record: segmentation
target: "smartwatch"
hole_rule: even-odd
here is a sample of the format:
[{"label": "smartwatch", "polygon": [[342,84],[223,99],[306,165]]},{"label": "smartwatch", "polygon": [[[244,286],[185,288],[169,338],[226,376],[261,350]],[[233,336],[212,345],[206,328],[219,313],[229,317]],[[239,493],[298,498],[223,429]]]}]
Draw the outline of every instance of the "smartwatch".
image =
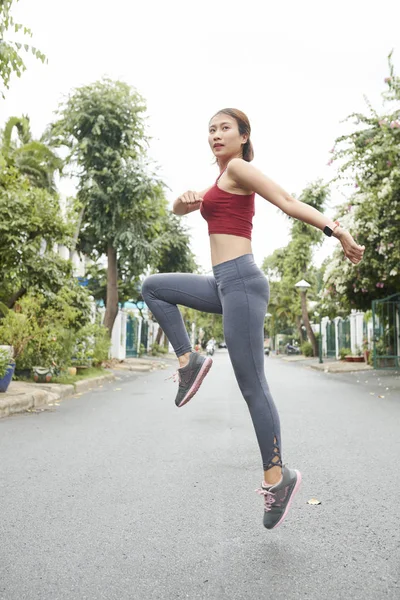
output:
[{"label": "smartwatch", "polygon": [[326,236],[331,237],[333,233],[333,232],[336,228],[336,227],[340,226],[340,223],[338,221],[334,221],[335,225],[333,229],[332,230],[329,226],[325,226],[325,229],[324,227],[323,232]]}]

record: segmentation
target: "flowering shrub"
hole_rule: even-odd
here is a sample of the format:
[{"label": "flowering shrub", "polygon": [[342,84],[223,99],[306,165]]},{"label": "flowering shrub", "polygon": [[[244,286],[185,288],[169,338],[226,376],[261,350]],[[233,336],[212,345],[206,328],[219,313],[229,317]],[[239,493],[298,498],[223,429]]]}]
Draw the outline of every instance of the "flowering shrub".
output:
[{"label": "flowering shrub", "polygon": [[354,114],[348,118],[354,118],[358,127],[354,132],[336,140],[334,158],[339,164],[339,177],[351,183],[353,190],[351,197],[339,210],[339,219],[342,225],[352,233],[358,243],[366,246],[363,261],[355,267],[349,262],[343,262],[343,254],[340,245],[336,249],[324,273],[324,282],[327,292],[324,297],[332,299],[341,297],[341,301],[347,302],[349,307],[363,309],[370,307],[372,300],[397,292],[400,287],[400,78],[396,76],[389,56],[390,77],[385,78],[386,90],[383,95],[385,106],[390,105],[391,111],[384,115],[380,115],[369,105],[370,115]]}]

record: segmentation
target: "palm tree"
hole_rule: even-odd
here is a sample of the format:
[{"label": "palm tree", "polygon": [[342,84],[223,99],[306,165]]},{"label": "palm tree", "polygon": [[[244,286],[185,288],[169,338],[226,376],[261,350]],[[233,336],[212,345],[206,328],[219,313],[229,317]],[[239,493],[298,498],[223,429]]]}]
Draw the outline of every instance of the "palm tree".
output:
[{"label": "palm tree", "polygon": [[[33,186],[46,189],[51,193],[55,193],[56,189],[54,177],[57,171],[61,173],[63,162],[45,142],[44,136],[39,140],[32,139],[29,116],[13,117],[9,118],[2,133],[0,151],[4,158],[8,166],[12,166],[16,168],[24,175],[28,178]],[[12,137],[15,129],[17,133],[17,141]]]}]

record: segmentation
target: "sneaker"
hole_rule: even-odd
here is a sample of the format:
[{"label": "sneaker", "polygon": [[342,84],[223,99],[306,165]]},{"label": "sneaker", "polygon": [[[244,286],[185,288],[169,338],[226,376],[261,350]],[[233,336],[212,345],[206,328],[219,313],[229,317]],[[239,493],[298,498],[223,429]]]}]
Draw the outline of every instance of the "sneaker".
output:
[{"label": "sneaker", "polygon": [[300,486],[301,480],[301,472],[289,469],[283,465],[282,472],[282,479],[276,485],[269,485],[263,482],[260,489],[256,490],[257,493],[264,496],[265,502],[263,524],[268,529],[277,528],[283,521],[287,514],[293,499]]},{"label": "sneaker", "polygon": [[181,407],[187,403],[197,392],[203,380],[212,366],[212,359],[209,357],[204,357],[196,352],[191,352],[189,362],[186,366],[179,369],[176,374],[179,381],[179,386],[177,395],[175,401],[176,407]]}]

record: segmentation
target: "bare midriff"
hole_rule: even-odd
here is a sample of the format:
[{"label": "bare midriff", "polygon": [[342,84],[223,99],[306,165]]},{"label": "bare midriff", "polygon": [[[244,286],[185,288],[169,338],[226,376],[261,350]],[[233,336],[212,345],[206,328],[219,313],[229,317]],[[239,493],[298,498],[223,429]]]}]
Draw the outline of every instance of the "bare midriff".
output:
[{"label": "bare midriff", "polygon": [[237,258],[245,254],[252,253],[251,241],[246,238],[238,236],[225,234],[210,234],[210,242],[212,266]]}]

